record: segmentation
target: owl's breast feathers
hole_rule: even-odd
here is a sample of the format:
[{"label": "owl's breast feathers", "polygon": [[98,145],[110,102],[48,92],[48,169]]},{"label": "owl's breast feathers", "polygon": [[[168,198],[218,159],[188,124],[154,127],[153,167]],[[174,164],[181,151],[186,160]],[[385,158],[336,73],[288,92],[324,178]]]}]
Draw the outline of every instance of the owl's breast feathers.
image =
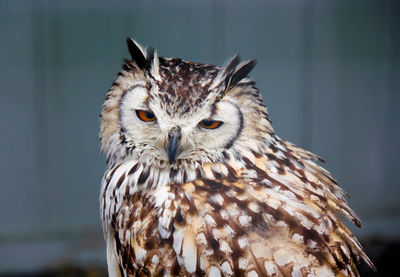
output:
[{"label": "owl's breast feathers", "polygon": [[361,222],[346,203],[346,196],[329,173],[314,163],[317,156],[275,137],[270,145],[261,147],[256,151],[249,149],[236,154],[226,151],[224,163],[206,164],[199,168],[186,169],[154,169],[134,161],[119,162],[105,174],[102,185],[101,206],[104,225],[109,242],[108,254],[117,257],[116,271],[125,271],[128,276],[178,275],[185,276],[303,276],[358,276],[355,264],[361,257],[373,268],[357,240],[340,220],[337,213],[341,213],[357,225]]}]

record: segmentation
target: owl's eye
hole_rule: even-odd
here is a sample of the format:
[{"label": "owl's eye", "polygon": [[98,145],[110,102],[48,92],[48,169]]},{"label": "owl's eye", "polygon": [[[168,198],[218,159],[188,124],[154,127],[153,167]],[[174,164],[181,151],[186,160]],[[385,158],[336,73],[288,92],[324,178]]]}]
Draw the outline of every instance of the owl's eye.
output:
[{"label": "owl's eye", "polygon": [[221,126],[224,123],[221,121],[205,120],[204,120],[200,122],[200,125],[205,128],[208,129],[215,129]]},{"label": "owl's eye", "polygon": [[136,113],[139,119],[146,122],[155,121],[156,119],[156,118],[153,112],[149,111],[140,110],[136,110]]}]

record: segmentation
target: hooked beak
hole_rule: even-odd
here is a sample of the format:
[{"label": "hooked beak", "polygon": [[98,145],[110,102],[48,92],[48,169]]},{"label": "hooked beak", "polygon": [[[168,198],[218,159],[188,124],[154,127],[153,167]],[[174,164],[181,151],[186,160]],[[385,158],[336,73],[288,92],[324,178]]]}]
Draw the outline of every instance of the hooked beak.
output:
[{"label": "hooked beak", "polygon": [[181,128],[176,126],[169,131],[168,135],[168,139],[169,139],[167,148],[169,163],[170,165],[174,161],[176,156],[179,144],[181,137]]}]

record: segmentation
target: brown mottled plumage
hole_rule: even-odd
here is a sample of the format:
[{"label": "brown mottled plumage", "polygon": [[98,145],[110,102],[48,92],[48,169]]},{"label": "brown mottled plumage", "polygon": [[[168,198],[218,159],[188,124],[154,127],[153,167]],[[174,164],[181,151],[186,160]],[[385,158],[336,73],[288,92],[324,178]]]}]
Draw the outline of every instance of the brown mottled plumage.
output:
[{"label": "brown mottled plumage", "polygon": [[254,61],[240,63],[237,56],[222,68],[189,62],[174,58],[159,58],[156,53],[148,53],[133,40],[127,39],[132,59],[126,61],[123,69],[107,94],[101,115],[100,141],[102,150],[107,155],[107,168],[103,179],[100,200],[105,237],[107,242],[107,257],[110,276],[346,276],[359,276],[355,265],[360,257],[374,269],[357,240],[338,217],[341,213],[358,226],[362,223],[346,202],[346,195],[329,173],[317,164],[318,157],[276,136],[259,92],[247,75],[255,65]]}]

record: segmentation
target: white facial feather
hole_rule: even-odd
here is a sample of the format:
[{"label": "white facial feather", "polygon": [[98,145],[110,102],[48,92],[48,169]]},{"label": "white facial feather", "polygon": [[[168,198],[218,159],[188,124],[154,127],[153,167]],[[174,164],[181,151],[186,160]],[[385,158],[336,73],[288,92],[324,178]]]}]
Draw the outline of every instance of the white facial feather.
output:
[{"label": "white facial feather", "polygon": [[[166,146],[168,142],[168,133],[173,127],[177,126],[181,129],[182,135],[179,146],[179,153],[175,159],[197,160],[203,161],[208,152],[220,152],[231,145],[237,135],[242,124],[241,120],[241,112],[239,108],[227,98],[215,104],[214,112],[211,106],[205,105],[189,115],[169,114],[159,105],[160,99],[153,99],[149,100],[149,94],[154,93],[147,91],[145,87],[139,86],[125,93],[121,101],[120,108],[120,123],[125,133],[126,141],[132,141],[141,153],[142,157],[156,157],[163,160],[168,160],[168,155],[166,150]],[[139,119],[136,113],[137,110],[153,111],[157,119],[156,121],[146,122]],[[203,120],[208,120],[221,121],[222,125],[215,129],[206,129],[199,124]]]}]

